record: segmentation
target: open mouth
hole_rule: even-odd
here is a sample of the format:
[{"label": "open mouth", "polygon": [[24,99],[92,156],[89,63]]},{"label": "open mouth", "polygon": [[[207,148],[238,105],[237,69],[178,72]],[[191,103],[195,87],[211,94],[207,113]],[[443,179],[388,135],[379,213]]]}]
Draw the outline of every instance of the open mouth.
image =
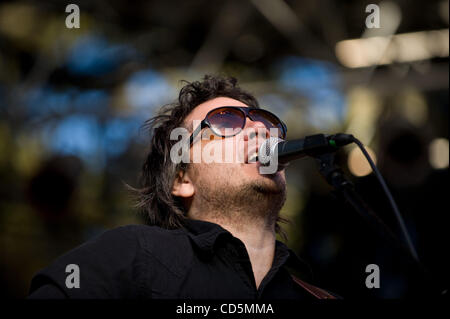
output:
[{"label": "open mouth", "polygon": [[250,154],[249,154],[248,158],[247,163],[256,163],[258,160],[258,155],[257,151],[255,151]]},{"label": "open mouth", "polygon": [[258,162],[258,148],[254,148],[256,149],[253,149],[246,154],[246,159],[245,163],[247,164],[256,163]]}]

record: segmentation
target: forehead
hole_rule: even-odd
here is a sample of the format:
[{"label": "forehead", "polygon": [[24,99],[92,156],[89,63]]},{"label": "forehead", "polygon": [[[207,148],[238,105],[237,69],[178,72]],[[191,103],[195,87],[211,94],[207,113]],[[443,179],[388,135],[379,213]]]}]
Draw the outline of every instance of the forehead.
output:
[{"label": "forehead", "polygon": [[225,97],[219,97],[212,99],[196,106],[191,112],[184,120],[185,125],[192,131],[192,122],[195,120],[201,121],[205,118],[208,112],[216,108],[224,106],[234,106],[249,107],[245,104],[237,100],[231,98]]}]

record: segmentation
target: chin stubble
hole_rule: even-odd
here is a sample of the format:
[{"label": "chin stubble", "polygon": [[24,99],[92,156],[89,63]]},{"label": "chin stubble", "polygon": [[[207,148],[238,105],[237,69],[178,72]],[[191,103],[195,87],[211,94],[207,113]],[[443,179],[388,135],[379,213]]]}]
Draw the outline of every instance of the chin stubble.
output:
[{"label": "chin stubble", "polygon": [[201,207],[205,210],[202,213],[215,220],[226,220],[226,222],[238,225],[244,225],[249,222],[255,222],[255,219],[264,220],[267,227],[272,227],[276,222],[279,212],[284,204],[286,199],[286,188],[284,183],[268,182],[260,180],[238,185],[232,185],[222,180],[222,183],[217,183],[209,187],[201,184],[198,188],[198,194],[202,203]]}]

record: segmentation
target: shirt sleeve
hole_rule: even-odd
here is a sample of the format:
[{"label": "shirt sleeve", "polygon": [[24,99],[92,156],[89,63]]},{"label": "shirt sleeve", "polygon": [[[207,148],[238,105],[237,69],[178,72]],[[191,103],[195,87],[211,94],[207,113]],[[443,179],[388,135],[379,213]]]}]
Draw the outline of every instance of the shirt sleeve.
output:
[{"label": "shirt sleeve", "polygon": [[92,299],[139,298],[139,294],[143,287],[143,280],[142,275],[146,267],[144,259],[140,257],[139,225],[129,225],[110,230],[59,257],[49,266],[38,272],[32,279],[28,299],[46,298],[53,299],[63,298]]},{"label": "shirt sleeve", "polygon": [[27,298],[28,299],[66,299],[68,298],[63,291],[56,286],[57,285],[49,284],[45,284],[30,294]]}]

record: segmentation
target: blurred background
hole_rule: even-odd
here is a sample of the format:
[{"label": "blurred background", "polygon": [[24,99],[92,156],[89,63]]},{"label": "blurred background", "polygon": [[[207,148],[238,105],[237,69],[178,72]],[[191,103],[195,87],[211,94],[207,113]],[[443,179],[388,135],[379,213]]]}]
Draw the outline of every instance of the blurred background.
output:
[{"label": "blurred background", "polygon": [[[144,222],[136,211],[124,184],[136,186],[150,136],[140,127],[159,107],[176,99],[182,80],[197,80],[207,73],[237,76],[243,87],[256,95],[262,106],[276,113],[287,123],[289,140],[317,133],[351,132],[367,146],[393,193],[423,264],[440,286],[449,287],[449,258],[446,215],[450,211],[447,198],[449,154],[448,127],[449,0],[374,2],[380,7],[379,28],[366,28],[368,1],[288,0],[90,1],[56,1],[2,1],[0,6],[0,293],[2,297],[25,298],[32,275],[60,255],[110,228]],[[281,213],[293,221],[285,227],[288,234],[287,244],[313,269],[315,283],[346,298],[401,298],[438,293],[405,256],[373,232],[354,210],[336,197],[318,172],[312,159],[304,159],[291,164],[288,170],[288,200]],[[400,235],[399,228],[387,200],[360,151],[351,145],[337,153],[336,160],[354,183],[357,190],[392,230]],[[378,264],[381,276],[380,289],[366,289],[367,264]],[[77,4],[80,11],[79,28],[67,28],[76,22],[65,9],[71,3]]]}]

